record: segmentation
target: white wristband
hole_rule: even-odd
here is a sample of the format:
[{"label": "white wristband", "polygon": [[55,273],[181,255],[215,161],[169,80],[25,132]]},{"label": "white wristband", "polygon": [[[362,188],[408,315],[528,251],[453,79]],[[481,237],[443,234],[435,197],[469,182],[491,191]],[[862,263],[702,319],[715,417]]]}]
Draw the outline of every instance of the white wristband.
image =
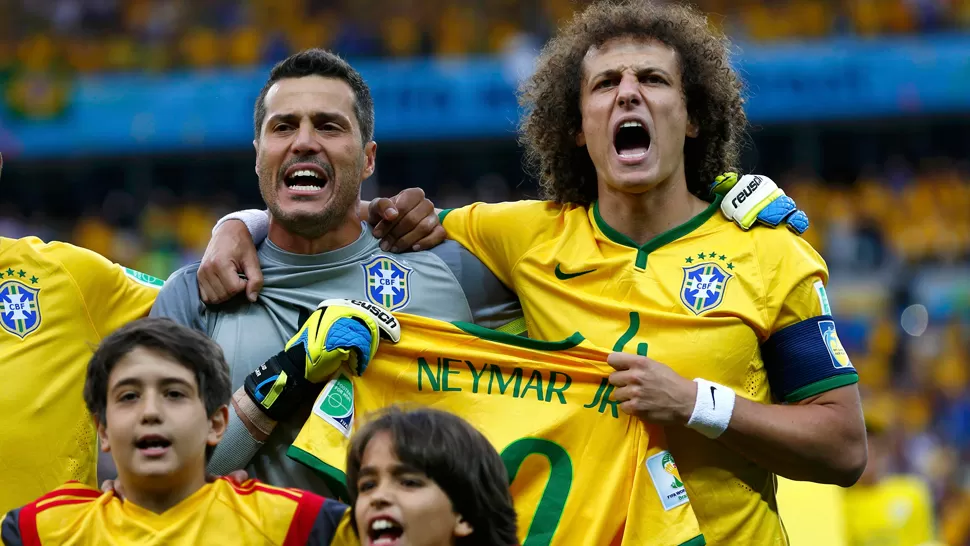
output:
[{"label": "white wristband", "polygon": [[697,377],[694,381],[697,383],[697,392],[694,409],[686,427],[696,430],[710,439],[716,439],[727,429],[732,417],[736,395],[732,389]]},{"label": "white wristband", "polygon": [[254,209],[248,209],[231,213],[218,220],[212,231],[213,236],[220,226],[229,220],[240,220],[245,224],[253,239],[254,244],[258,245],[268,236],[269,216],[267,211]]}]

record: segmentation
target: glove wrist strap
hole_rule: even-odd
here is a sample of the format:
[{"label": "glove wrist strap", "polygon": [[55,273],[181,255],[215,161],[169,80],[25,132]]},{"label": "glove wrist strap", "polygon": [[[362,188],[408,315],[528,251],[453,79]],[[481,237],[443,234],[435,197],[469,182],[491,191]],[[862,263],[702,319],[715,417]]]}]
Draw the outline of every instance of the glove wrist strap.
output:
[{"label": "glove wrist strap", "polygon": [[282,351],[269,359],[262,365],[247,376],[244,382],[244,387],[247,394],[257,407],[270,418],[276,421],[280,421],[291,415],[309,398],[313,395],[315,385],[304,377],[304,370],[293,361],[298,355],[303,365],[304,353],[299,348],[288,351]]}]

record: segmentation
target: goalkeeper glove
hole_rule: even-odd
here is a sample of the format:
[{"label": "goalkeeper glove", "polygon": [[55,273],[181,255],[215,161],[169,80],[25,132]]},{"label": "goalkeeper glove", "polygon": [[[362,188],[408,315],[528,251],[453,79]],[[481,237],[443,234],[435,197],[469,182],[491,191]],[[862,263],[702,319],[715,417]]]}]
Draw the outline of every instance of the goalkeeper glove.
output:
[{"label": "goalkeeper glove", "polygon": [[723,196],[721,211],[744,230],[749,230],[757,221],[772,227],[783,224],[799,235],[805,232],[809,226],[808,216],[802,211],[797,209],[795,202],[768,177],[760,175],[743,175],[739,180],[737,173],[727,172],[717,177],[711,187],[712,193]]},{"label": "goalkeeper glove", "polygon": [[357,300],[331,299],[323,301],[281,351],[247,376],[244,383],[246,393],[267,416],[278,421],[289,415],[308,398],[316,394],[315,385],[323,382],[335,373],[340,366],[345,364],[358,375],[362,375],[377,350],[381,336],[395,343],[400,340],[400,325],[394,316],[381,306]]}]

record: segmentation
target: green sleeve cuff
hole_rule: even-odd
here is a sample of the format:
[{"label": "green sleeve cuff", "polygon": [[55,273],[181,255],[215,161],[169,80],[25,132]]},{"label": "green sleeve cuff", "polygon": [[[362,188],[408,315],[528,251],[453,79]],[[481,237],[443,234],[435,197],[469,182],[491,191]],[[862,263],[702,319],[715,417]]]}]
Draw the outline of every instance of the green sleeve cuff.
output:
[{"label": "green sleeve cuff", "polygon": [[439,222],[443,224],[444,221],[446,216],[454,210],[455,209],[442,209],[438,214],[438,216]]},{"label": "green sleeve cuff", "polygon": [[858,382],[858,373],[844,373],[839,375],[834,376],[823,379],[800,388],[790,393],[783,402],[790,403],[798,402],[810,397],[815,396],[834,389],[853,384]]}]

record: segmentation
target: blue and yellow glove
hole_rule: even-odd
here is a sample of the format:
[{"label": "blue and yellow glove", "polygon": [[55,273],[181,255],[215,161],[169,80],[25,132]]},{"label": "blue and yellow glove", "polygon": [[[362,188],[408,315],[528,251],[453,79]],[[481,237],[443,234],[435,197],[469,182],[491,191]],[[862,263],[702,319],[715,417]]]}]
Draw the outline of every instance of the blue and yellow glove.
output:
[{"label": "blue and yellow glove", "polygon": [[288,416],[308,399],[316,395],[319,384],[330,378],[343,364],[361,376],[378,348],[380,339],[384,338],[396,343],[400,338],[400,325],[394,316],[383,307],[359,300],[331,299],[322,302],[285,346],[284,350],[272,357],[248,376],[244,383],[245,392],[267,416],[278,421]]},{"label": "blue and yellow glove", "polygon": [[727,172],[717,177],[711,187],[711,192],[716,195],[722,195],[721,209],[725,216],[733,221],[744,230],[749,230],[757,221],[773,228],[783,224],[799,235],[805,232],[809,226],[808,216],[797,207],[794,201],[768,177],[760,175],[743,175],[739,180],[737,173]]}]

